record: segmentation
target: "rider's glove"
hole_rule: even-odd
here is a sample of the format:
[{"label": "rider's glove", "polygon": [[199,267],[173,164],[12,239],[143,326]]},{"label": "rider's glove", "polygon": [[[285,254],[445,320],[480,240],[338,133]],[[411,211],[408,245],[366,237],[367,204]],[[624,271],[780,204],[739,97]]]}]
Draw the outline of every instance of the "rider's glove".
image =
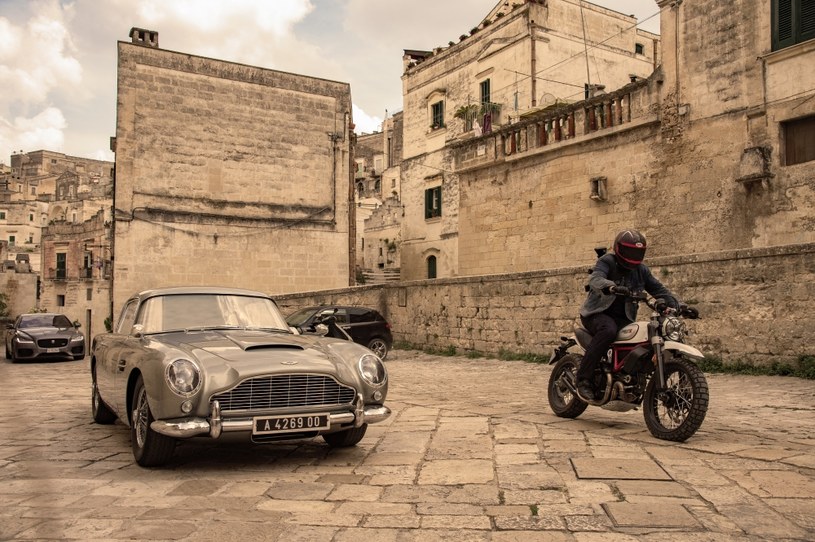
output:
[{"label": "rider's glove", "polygon": [[610,292],[613,294],[623,296],[631,296],[631,290],[627,287],[618,285],[610,286]]},{"label": "rider's glove", "polygon": [[659,313],[664,313],[667,309],[669,307],[668,303],[661,299],[660,299],[656,301],[655,306],[655,310]]},{"label": "rider's glove", "polygon": [[691,319],[699,319],[699,310],[694,307],[690,307],[684,304],[680,306],[680,314],[685,317]]}]

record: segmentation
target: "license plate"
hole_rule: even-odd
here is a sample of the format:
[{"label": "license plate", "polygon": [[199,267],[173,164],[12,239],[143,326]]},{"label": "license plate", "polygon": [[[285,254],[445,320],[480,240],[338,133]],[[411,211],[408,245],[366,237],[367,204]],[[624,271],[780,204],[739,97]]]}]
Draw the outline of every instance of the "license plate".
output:
[{"label": "license plate", "polygon": [[253,434],[258,435],[279,434],[284,433],[308,431],[330,429],[329,415],[324,413],[319,414],[310,414],[283,416],[254,417]]},{"label": "license plate", "polygon": [[46,353],[59,353],[61,349],[57,348],[47,348],[46,351]]}]

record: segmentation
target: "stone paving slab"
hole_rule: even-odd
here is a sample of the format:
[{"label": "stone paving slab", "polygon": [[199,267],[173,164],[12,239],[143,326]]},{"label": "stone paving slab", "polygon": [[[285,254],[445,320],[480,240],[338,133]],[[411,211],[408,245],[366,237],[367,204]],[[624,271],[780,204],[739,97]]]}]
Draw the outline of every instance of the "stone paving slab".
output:
[{"label": "stone paving slab", "polygon": [[815,541],[815,382],[791,378],[708,375],[711,392],[710,411],[699,433],[684,443],[660,442],[647,432],[641,412],[614,413],[591,407],[575,420],[554,417],[545,400],[549,366],[489,359],[435,356],[396,349],[389,358],[391,419],[370,428],[364,440],[353,449],[331,450],[319,439],[256,446],[200,439],[180,444],[170,465],[160,469],[142,469],[133,463],[128,430],[120,423],[102,427],[91,422],[88,361],[0,364],[0,540],[124,540],[359,541],[442,541],[531,542],[732,541]]}]

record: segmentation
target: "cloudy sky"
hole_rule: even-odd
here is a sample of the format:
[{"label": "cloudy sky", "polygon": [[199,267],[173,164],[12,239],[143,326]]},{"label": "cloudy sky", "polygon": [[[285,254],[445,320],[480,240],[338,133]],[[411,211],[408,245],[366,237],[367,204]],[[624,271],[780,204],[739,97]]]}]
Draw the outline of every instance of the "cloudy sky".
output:
[{"label": "cloudy sky", "polygon": [[[0,163],[9,163],[11,152],[44,150],[113,161],[108,139],[115,134],[116,86],[116,41],[129,41],[128,32],[132,26],[159,31],[160,48],[350,83],[358,133],[378,130],[386,110],[392,113],[401,109],[402,50],[407,49],[429,50],[455,40],[477,24],[496,5],[497,0],[57,0],[0,0]],[[597,4],[637,17],[646,31],[659,32],[656,0],[593,0]]]}]

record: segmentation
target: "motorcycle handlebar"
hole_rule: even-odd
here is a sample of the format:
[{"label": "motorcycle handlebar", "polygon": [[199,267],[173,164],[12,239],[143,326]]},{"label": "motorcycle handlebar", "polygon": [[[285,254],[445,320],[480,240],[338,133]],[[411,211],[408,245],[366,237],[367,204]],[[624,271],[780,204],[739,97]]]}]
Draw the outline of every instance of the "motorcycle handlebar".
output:
[{"label": "motorcycle handlebar", "polygon": [[673,312],[685,318],[694,319],[700,319],[699,313],[697,309],[680,303],[679,308],[674,308],[668,305],[666,301],[660,298],[651,298],[644,292],[639,292],[615,292],[615,294],[624,296],[636,302],[644,302],[651,309],[661,314]]}]

